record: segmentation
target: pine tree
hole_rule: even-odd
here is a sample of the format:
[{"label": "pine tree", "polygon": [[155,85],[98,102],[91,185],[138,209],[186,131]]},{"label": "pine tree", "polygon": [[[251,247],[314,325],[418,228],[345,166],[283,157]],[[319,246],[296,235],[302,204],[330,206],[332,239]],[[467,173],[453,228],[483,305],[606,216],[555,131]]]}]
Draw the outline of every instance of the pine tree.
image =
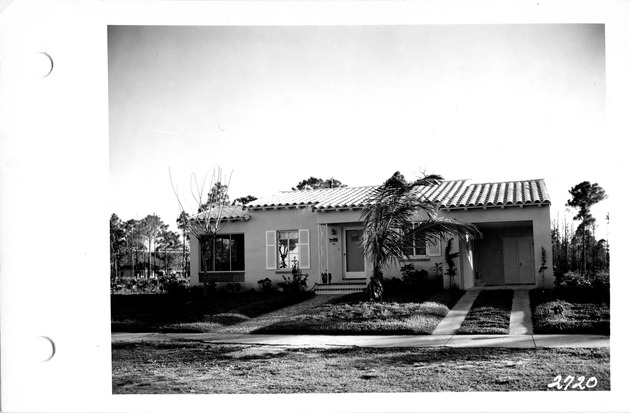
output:
[{"label": "pine tree", "polygon": [[607,198],[605,191],[596,183],[592,183],[585,181],[571,188],[569,192],[572,198],[567,201],[567,206],[576,208],[578,212],[573,219],[581,221],[576,233],[579,232],[581,236],[581,259],[580,274],[584,275],[587,274],[587,253],[589,242],[589,236],[593,239],[595,220],[591,213],[591,207],[597,203]]}]

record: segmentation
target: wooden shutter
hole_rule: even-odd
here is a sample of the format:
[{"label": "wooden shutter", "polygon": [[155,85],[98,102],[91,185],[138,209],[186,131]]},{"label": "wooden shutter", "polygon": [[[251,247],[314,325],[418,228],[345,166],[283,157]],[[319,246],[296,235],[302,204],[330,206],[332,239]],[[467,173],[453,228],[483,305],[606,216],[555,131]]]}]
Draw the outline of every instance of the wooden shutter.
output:
[{"label": "wooden shutter", "polygon": [[277,245],[276,236],[276,231],[266,231],[266,270],[275,270],[277,265],[276,262],[276,243]]},{"label": "wooden shutter", "polygon": [[427,242],[427,255],[430,256],[441,256],[441,243],[439,240],[434,243],[432,242]]},{"label": "wooden shutter", "polygon": [[300,229],[299,232],[298,246],[299,256],[299,265],[301,269],[310,269],[310,257],[309,234],[309,229]]}]

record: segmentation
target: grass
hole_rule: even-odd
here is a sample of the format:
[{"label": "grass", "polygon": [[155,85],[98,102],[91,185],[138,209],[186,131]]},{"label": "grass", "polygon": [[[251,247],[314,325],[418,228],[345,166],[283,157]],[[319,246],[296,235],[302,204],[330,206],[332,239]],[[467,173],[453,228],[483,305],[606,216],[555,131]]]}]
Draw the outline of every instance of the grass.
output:
[{"label": "grass", "polygon": [[458,334],[509,334],[510,319],[514,290],[484,290],[479,293],[470,310],[457,333]]},{"label": "grass", "polygon": [[551,290],[530,290],[530,300],[534,333],[539,334],[595,334],[610,335],[610,319],[609,294],[605,291],[588,288],[558,288]]},{"label": "grass", "polygon": [[236,324],[283,307],[301,302],[314,296],[313,292],[289,293],[271,292],[249,292],[230,294],[217,294],[211,297],[195,296],[171,296],[167,294],[151,295],[111,295],[111,324],[113,332],[159,332],[182,333],[211,332],[223,326]]},{"label": "grass", "polygon": [[557,375],[595,377],[598,384],[590,390],[610,390],[610,357],[608,349],[553,349],[455,348],[442,347],[426,348],[286,348],[273,346],[221,345],[198,342],[113,343],[113,394],[217,393],[221,394],[244,393],[322,393],[472,391],[560,391],[547,387]]},{"label": "grass", "polygon": [[366,302],[363,294],[353,295],[332,301],[309,313],[294,316],[274,324],[257,329],[252,333],[263,334],[347,334],[351,335],[370,334],[431,334],[441,320],[448,312],[464,292],[457,290],[446,290],[427,295],[418,295],[414,297],[407,295],[392,297],[389,301],[379,302]]}]

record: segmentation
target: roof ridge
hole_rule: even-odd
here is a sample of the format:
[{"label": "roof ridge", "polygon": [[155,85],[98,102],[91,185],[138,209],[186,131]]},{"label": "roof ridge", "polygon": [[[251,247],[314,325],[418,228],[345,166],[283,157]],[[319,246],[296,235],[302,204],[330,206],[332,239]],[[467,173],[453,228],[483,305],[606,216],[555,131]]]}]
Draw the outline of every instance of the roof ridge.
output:
[{"label": "roof ridge", "polygon": [[534,181],[544,181],[544,178],[533,178],[531,179],[512,180],[498,181],[478,182],[472,182],[472,184],[477,185],[497,184],[506,183],[520,183]]},{"label": "roof ridge", "polygon": [[[463,182],[468,185],[484,185],[489,184],[512,183],[520,182],[537,181],[544,181],[544,178],[534,178],[515,180],[493,181],[479,182],[475,182],[470,178],[463,178],[459,179],[447,179],[437,180],[441,183],[458,182]],[[276,194],[281,193],[289,193],[312,192],[327,190],[359,189],[364,188],[372,188],[379,187],[380,184],[376,185],[345,186],[342,187],[326,188],[299,189],[283,190],[274,193]]]},{"label": "roof ridge", "polygon": [[329,188],[322,188],[300,189],[295,189],[289,190],[279,191],[279,193],[287,193],[308,192],[312,192],[326,190],[334,190],[349,189],[370,188],[377,187],[380,185],[365,185],[361,186],[348,186]]},{"label": "roof ridge", "polygon": [[[378,187],[382,184],[375,185],[371,185],[349,186],[329,188],[323,188],[301,189],[283,190],[275,193],[287,193],[308,192],[312,192],[326,190],[333,190],[350,189],[373,188]],[[472,179],[468,178],[463,178],[461,179],[447,179],[437,180],[441,183],[469,181]]]}]

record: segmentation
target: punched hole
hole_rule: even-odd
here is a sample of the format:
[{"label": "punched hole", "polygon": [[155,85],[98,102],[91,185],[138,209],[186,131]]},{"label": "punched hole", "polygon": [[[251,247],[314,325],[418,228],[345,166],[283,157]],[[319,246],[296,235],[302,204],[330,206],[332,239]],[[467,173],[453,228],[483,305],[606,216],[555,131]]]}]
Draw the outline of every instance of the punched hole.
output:
[{"label": "punched hole", "polygon": [[35,339],[34,343],[33,348],[35,359],[41,362],[46,362],[51,360],[55,354],[56,349],[53,340],[48,337],[44,336],[40,336]]},{"label": "punched hole", "polygon": [[48,53],[44,52],[37,52],[33,58],[31,64],[32,65],[31,69],[34,76],[40,78],[44,78],[50,75],[54,67],[54,63],[52,57]]}]

